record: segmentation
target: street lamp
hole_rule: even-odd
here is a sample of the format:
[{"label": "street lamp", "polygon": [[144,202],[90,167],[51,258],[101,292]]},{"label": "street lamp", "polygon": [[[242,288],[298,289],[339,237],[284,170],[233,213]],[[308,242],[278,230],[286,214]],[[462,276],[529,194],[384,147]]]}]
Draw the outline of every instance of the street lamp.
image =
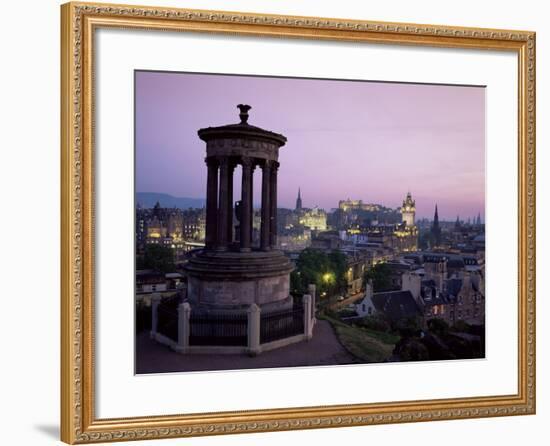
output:
[{"label": "street lamp", "polygon": [[333,279],[334,278],[332,273],[331,273],[328,272],[323,274],[322,279],[325,283],[329,284]]},{"label": "street lamp", "polygon": [[[321,277],[322,280],[325,285],[325,290],[327,290],[323,293],[326,297],[327,296],[329,289],[330,285],[334,282],[335,277],[333,273],[329,272],[325,272]],[[331,302],[330,301],[330,296],[328,296],[328,301],[327,303]]]}]

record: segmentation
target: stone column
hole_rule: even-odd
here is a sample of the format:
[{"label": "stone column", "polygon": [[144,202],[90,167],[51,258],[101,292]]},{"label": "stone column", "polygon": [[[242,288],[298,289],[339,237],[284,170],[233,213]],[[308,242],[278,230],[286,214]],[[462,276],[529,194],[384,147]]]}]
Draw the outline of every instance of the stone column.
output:
[{"label": "stone column", "polygon": [[207,248],[211,249],[215,247],[217,238],[217,215],[218,183],[218,164],[216,160],[212,158],[206,158],[207,168],[207,182],[206,205],[206,226],[205,243]]},{"label": "stone column", "polygon": [[273,162],[271,171],[270,180],[270,243],[271,249],[276,249],[277,241],[277,178],[279,163]]},{"label": "stone column", "polygon": [[308,341],[312,338],[313,325],[312,310],[312,299],[310,295],[307,294],[303,296],[304,316],[304,333]]},{"label": "stone column", "polygon": [[189,348],[190,324],[190,319],[191,307],[188,302],[185,302],[178,305],[178,343],[176,347],[176,351],[183,353],[187,353]]},{"label": "stone column", "polygon": [[271,179],[271,161],[266,160],[262,168],[262,192],[261,215],[261,226],[260,245],[261,249],[266,251],[270,249],[270,225],[271,221],[270,217],[271,211],[270,199],[271,195],[270,191]]},{"label": "stone column", "polygon": [[250,193],[250,201],[251,205],[250,220],[250,230],[251,248],[252,246],[252,239],[254,220],[254,194],[253,190],[254,178],[254,172],[256,168],[256,162],[253,158],[252,161],[251,172]]},{"label": "stone column", "polygon": [[229,160],[226,156],[219,159],[220,169],[219,201],[218,217],[217,238],[216,249],[222,251],[227,250],[228,242],[228,230],[227,226],[229,209],[228,208],[228,195],[229,164]]},{"label": "stone column", "polygon": [[243,252],[247,252],[251,250],[251,224],[252,222],[251,215],[253,211],[252,208],[252,160],[245,156],[242,160],[242,185],[240,227],[240,250]]},{"label": "stone column", "polygon": [[260,319],[261,311],[259,307],[254,303],[250,305],[247,311],[247,336],[248,340],[247,344],[248,348],[248,352],[251,356],[255,356],[261,353],[260,338]]},{"label": "stone column", "polygon": [[233,177],[235,166],[230,160],[229,164],[228,169],[227,191],[228,189],[227,200],[228,215],[227,218],[227,240],[229,245],[231,245],[233,241],[233,216],[234,212],[233,203]]},{"label": "stone column", "polygon": [[151,338],[155,340],[156,336],[158,328],[158,307],[160,303],[161,299],[161,295],[155,292],[152,296],[151,300],[152,318],[152,323],[150,335]]}]

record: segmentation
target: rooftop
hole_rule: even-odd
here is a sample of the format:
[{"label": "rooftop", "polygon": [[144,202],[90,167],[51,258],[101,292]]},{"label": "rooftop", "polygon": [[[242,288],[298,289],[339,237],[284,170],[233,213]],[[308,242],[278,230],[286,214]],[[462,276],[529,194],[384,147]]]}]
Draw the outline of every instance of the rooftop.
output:
[{"label": "rooftop", "polygon": [[415,316],[421,314],[421,311],[412,294],[410,291],[404,291],[399,291],[384,292],[374,293],[372,301],[377,311],[379,311],[387,315],[391,320],[397,320],[402,318]]},{"label": "rooftop", "polygon": [[202,128],[197,132],[201,140],[208,141],[213,139],[232,138],[237,138],[245,136],[254,139],[259,139],[268,140],[280,146],[284,145],[287,141],[287,139],[284,135],[263,129],[259,127],[251,125],[248,122],[249,115],[248,112],[252,107],[245,104],[239,104],[237,107],[239,108],[240,112],[239,116],[241,120],[239,123],[213,127]]}]

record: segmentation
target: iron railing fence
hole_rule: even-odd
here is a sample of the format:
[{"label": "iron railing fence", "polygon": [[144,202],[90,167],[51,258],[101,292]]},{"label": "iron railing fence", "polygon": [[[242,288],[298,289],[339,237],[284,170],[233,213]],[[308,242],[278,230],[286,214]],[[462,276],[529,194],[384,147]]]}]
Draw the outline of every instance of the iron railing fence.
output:
[{"label": "iron railing fence", "polygon": [[190,326],[189,339],[189,345],[210,346],[247,346],[247,333],[248,319],[246,314],[209,314],[193,313],[192,311],[189,321]]},{"label": "iron railing fence", "polygon": [[296,305],[291,309],[277,312],[262,314],[260,320],[260,343],[262,344],[293,336],[304,333],[304,309],[302,305]]},{"label": "iron railing fence", "polygon": [[175,342],[178,342],[178,312],[177,310],[178,300],[169,300],[167,301],[161,301],[158,306],[157,311],[157,332],[167,337]]}]

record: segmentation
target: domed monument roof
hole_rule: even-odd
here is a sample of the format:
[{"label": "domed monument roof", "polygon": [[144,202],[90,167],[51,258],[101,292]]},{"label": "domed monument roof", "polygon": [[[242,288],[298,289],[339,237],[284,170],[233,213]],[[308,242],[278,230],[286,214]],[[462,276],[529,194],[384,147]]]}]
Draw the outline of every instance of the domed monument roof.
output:
[{"label": "domed monument roof", "polygon": [[263,129],[259,127],[248,124],[249,111],[252,107],[246,104],[240,104],[236,107],[240,110],[239,116],[241,121],[236,124],[230,124],[222,126],[202,128],[198,132],[199,138],[206,142],[221,139],[240,139],[244,138],[273,143],[279,147],[284,145],[288,141],[284,135]]}]

